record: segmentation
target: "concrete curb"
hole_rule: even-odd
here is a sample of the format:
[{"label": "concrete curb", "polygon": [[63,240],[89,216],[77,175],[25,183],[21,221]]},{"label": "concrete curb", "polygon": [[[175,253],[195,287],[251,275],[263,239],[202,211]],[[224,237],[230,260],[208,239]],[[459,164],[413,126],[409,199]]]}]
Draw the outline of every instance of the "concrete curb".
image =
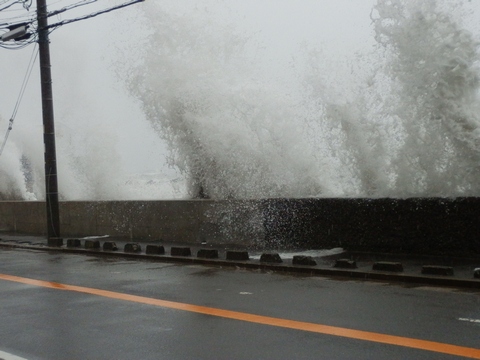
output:
[{"label": "concrete curb", "polygon": [[[171,246],[171,255],[165,255],[165,250],[163,246],[158,246],[155,251],[152,247],[145,253],[141,252],[140,244],[130,242],[127,251],[121,252],[114,250],[103,250],[97,241],[85,240],[85,248],[77,247],[50,247],[42,243],[32,243],[25,241],[6,240],[0,239],[0,248],[11,248],[59,252],[99,256],[109,256],[125,258],[141,259],[153,261],[208,265],[237,268],[302,274],[314,276],[336,277],[359,280],[370,280],[423,285],[432,285],[446,287],[476,289],[480,290],[480,279],[476,279],[472,272],[472,279],[445,277],[440,275],[432,276],[408,274],[392,271],[381,271],[377,270],[367,271],[349,268],[329,267],[318,265],[300,265],[285,263],[268,262],[257,260],[226,260],[204,256],[205,250],[200,256],[194,257],[186,254],[191,252],[190,248]],[[248,259],[248,252],[241,251],[242,257]],[[136,251],[131,251],[130,247],[134,247]],[[272,253],[267,253],[268,258]],[[158,245],[146,245],[149,247]]]},{"label": "concrete curb", "polygon": [[422,274],[434,275],[453,276],[454,272],[453,267],[445,266],[440,266],[426,265],[422,267]]},{"label": "concrete curb", "polygon": [[403,272],[403,267],[402,263],[396,262],[378,261],[380,262],[375,262],[372,267],[372,270],[381,271],[399,272]]}]

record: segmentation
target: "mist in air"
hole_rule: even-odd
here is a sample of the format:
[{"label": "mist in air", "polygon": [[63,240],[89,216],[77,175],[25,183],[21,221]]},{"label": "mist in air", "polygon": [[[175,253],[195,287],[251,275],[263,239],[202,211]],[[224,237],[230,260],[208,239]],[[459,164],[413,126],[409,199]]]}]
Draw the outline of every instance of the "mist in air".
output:
[{"label": "mist in air", "polygon": [[[306,1],[269,1],[192,0],[147,2],[60,28],[50,34],[60,196],[66,200],[215,198],[316,197],[345,197],[478,196],[480,192],[479,38],[480,6],[460,1]],[[0,199],[44,199],[42,126],[38,69],[35,69],[0,161]],[[34,45],[19,51],[0,50],[0,131],[6,130]],[[92,12],[114,3],[90,4]]]}]

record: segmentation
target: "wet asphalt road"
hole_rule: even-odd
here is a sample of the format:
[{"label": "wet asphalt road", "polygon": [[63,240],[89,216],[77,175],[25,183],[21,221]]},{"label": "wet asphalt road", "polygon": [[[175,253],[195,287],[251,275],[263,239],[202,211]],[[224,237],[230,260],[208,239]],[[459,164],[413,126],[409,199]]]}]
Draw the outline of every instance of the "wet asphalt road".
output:
[{"label": "wet asphalt road", "polygon": [[[477,349],[480,355],[480,292],[418,286],[412,287],[377,282],[341,281],[318,277],[303,277],[265,272],[227,269],[197,265],[179,265],[137,260],[23,250],[0,250],[0,275],[46,281],[36,285],[0,278],[0,357],[8,359],[2,352],[29,359],[453,359],[465,357],[443,353],[443,344],[458,345],[463,356],[469,352],[463,348]],[[432,341],[437,352],[378,342],[382,334]],[[261,315],[268,318],[296,320],[301,328],[295,329],[249,321],[249,314]],[[304,322],[337,327],[339,334],[310,332],[302,328]],[[122,298],[125,293],[145,298],[171,301],[164,306],[141,303],[135,300]],[[217,309],[239,312],[241,319],[237,320],[206,314]],[[94,290],[89,294],[56,285],[49,289],[49,282],[78,286]],[[360,340],[344,329],[362,330],[371,333],[371,340]],[[205,312],[193,312],[188,305],[182,310],[171,308],[176,304],[191,304],[207,307]],[[105,297],[98,289],[111,291],[111,297]]]}]

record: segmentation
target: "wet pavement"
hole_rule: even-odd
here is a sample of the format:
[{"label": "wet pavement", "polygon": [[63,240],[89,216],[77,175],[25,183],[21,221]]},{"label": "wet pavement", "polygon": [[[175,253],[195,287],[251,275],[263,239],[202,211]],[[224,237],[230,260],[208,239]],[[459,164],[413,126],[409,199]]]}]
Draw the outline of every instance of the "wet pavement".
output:
[{"label": "wet pavement", "polygon": [[[224,266],[219,263],[205,263],[187,262],[152,260],[142,254],[133,257],[89,251],[77,253],[5,246],[0,248],[0,357],[9,360],[13,355],[26,359],[326,359],[439,359],[480,358],[480,290],[473,288],[465,289],[396,282],[355,280],[347,277],[312,276],[299,272],[273,271],[267,268],[247,269],[237,266]],[[33,242],[39,238],[23,239],[14,240]]]}]

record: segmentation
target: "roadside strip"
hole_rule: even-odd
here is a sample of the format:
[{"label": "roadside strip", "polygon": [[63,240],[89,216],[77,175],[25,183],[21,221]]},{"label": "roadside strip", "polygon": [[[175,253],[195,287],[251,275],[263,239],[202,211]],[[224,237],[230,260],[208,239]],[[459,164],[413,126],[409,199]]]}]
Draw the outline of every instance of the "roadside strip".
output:
[{"label": "roadside strip", "polygon": [[10,248],[58,252],[98,256],[105,256],[116,257],[163,262],[169,262],[215,266],[271,271],[289,273],[303,274],[313,276],[323,276],[341,278],[345,278],[364,281],[368,280],[436,286],[480,290],[480,280],[476,279],[468,279],[464,278],[432,276],[381,271],[368,271],[357,269],[346,269],[323,267],[318,266],[314,267],[285,264],[262,263],[254,260],[244,261],[237,261],[217,259],[209,259],[187,256],[151,255],[143,253],[133,253],[117,251],[106,251],[94,249],[73,248],[63,247],[51,247],[41,244],[31,244],[3,241],[0,240],[0,248]]}]

